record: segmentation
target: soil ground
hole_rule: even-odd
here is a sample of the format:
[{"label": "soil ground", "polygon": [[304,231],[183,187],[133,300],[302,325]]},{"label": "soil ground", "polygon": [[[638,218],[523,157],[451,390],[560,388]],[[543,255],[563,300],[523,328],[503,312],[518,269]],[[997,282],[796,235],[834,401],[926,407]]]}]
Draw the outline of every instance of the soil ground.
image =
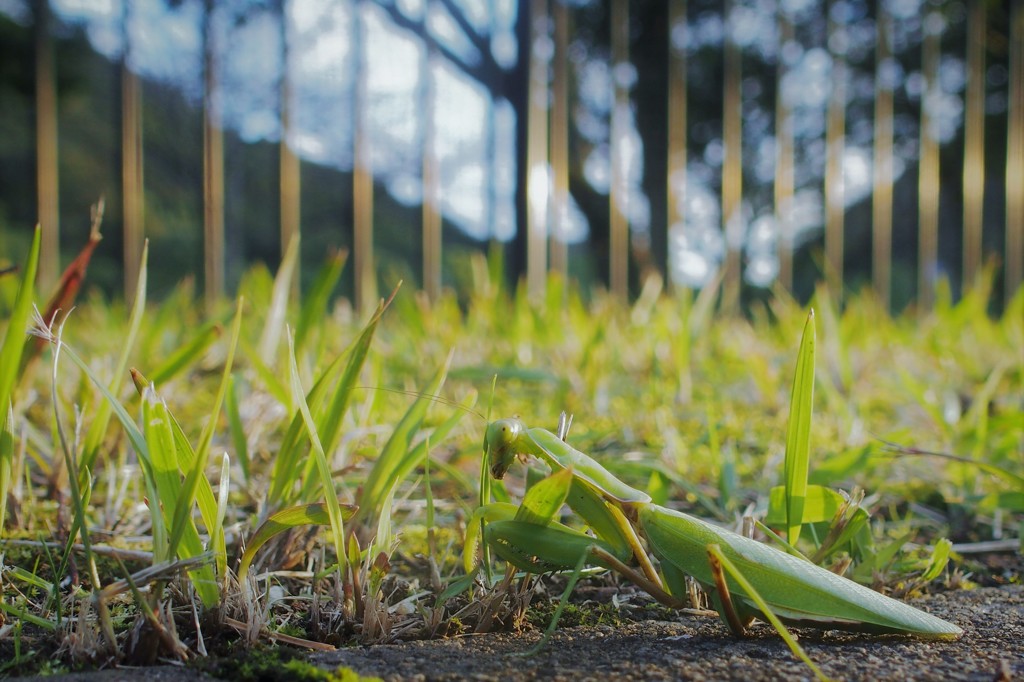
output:
[{"label": "soil ground", "polygon": [[[343,649],[330,653],[310,654],[307,660],[328,671],[345,666],[363,675],[378,676],[391,680],[726,680],[758,681],[811,679],[810,671],[793,657],[782,640],[768,626],[756,625],[750,638],[736,641],[718,620],[681,615],[675,620],[645,620],[617,626],[576,627],[559,630],[544,651],[532,657],[520,656],[539,639],[539,633],[501,633]],[[958,642],[924,642],[901,636],[874,636],[836,632],[800,631],[800,642],[828,676],[850,680],[1024,680],[1024,585],[1011,585],[934,595],[913,602],[916,606],[960,625],[966,633]],[[166,666],[154,668],[126,668],[37,679],[65,682],[109,682],[144,679],[154,682],[193,682],[215,679],[189,668]]]}]

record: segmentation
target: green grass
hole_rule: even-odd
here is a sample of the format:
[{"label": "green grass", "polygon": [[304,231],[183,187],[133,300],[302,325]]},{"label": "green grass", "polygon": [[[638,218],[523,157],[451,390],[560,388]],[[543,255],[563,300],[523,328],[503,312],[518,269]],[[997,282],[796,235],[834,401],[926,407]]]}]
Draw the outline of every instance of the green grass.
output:
[{"label": "green grass", "polygon": [[[892,318],[871,296],[853,296],[838,312],[823,290],[807,308],[780,294],[741,317],[716,313],[713,294],[649,291],[630,307],[596,292],[587,303],[576,289],[552,278],[550,295],[539,303],[499,288],[497,269],[475,262],[472,290],[431,303],[412,291],[399,291],[389,305],[362,316],[329,296],[344,263],[333,259],[306,300],[290,300],[281,278],[256,268],[243,278],[239,299],[206,316],[187,285],[160,302],[140,300],[134,308],[88,296],[63,323],[57,372],[53,346],[27,363],[21,358],[33,295],[17,276],[0,277],[0,390],[5,418],[0,433],[1,619],[0,641],[29,635],[58,646],[70,665],[202,654],[209,639],[253,643],[293,633],[293,645],[367,643],[492,627],[521,619],[515,603],[498,603],[495,590],[470,586],[460,562],[466,525],[478,503],[484,419],[474,412],[476,394],[488,395],[497,375],[489,413],[554,430],[562,409],[576,416],[569,440],[631,485],[647,490],[659,503],[730,524],[751,512],[814,561],[851,564],[846,574],[879,587],[904,591],[947,579],[961,562],[956,545],[1001,537],[1019,541],[1024,499],[1019,473],[1024,455],[1024,297],[1020,291],[1000,318],[988,316],[989,291],[973,290],[957,303],[941,295],[933,313]],[[516,467],[505,483],[494,483],[489,500],[522,499],[527,477]],[[804,324],[815,334],[814,350],[800,350]],[[849,501],[835,490],[865,492]],[[137,622],[148,636],[128,637]],[[35,252],[22,272],[33,273]]]}]

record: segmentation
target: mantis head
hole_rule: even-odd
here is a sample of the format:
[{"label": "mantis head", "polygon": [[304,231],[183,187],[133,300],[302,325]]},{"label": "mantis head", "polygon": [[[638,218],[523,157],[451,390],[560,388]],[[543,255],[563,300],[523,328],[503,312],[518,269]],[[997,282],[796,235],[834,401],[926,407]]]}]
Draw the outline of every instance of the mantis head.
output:
[{"label": "mantis head", "polygon": [[519,419],[502,419],[490,423],[486,431],[483,446],[484,452],[490,459],[490,469],[492,476],[496,479],[502,479],[516,457],[519,437],[525,430],[524,424]]}]

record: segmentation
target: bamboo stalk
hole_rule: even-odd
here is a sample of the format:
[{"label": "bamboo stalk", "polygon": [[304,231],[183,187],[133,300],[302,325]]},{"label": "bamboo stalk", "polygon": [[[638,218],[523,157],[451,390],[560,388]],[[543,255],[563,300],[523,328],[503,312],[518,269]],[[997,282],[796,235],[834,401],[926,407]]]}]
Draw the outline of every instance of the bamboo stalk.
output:
[{"label": "bamboo stalk", "polygon": [[726,252],[722,299],[722,309],[735,312],[740,302],[741,266],[740,258],[744,231],[743,217],[741,213],[742,197],[742,147],[741,52],[731,33],[731,20],[732,0],[727,0],[725,4],[726,32],[724,50],[723,122],[725,155],[723,164],[722,187],[722,215],[725,234]]},{"label": "bamboo stalk", "polygon": [[[301,166],[299,158],[292,148],[293,127],[294,91],[292,72],[291,32],[289,28],[288,8],[290,4],[287,0],[283,0],[281,14],[282,68],[280,81],[281,137],[279,146],[280,210],[280,246],[282,257],[287,251],[292,239],[299,237],[301,229]],[[291,284],[292,297],[298,298],[299,291],[301,256],[296,261]]]},{"label": "bamboo stalk", "polygon": [[218,93],[217,62],[215,38],[212,22],[214,5],[213,0],[206,0],[204,18],[204,131],[203,140],[204,174],[204,290],[206,308],[210,311],[224,293],[224,164],[223,135],[220,116],[220,108],[216,100]]},{"label": "bamboo stalk", "polygon": [[56,66],[51,34],[51,11],[47,0],[36,1],[35,56],[37,177],[38,221],[41,227],[41,249],[37,284],[42,292],[49,291],[56,283],[60,272],[58,136]]},{"label": "bamboo stalk", "polygon": [[779,41],[779,55],[777,68],[776,107],[776,166],[774,190],[775,217],[779,233],[779,283],[790,292],[793,288],[793,261],[794,241],[792,215],[792,206],[795,187],[794,154],[794,142],[790,108],[788,102],[781,95],[781,86],[789,70],[782,57],[783,47],[795,38],[794,26],[783,9],[778,10]]},{"label": "bamboo stalk", "polygon": [[553,77],[553,94],[551,116],[550,156],[553,179],[553,217],[550,238],[550,269],[565,276],[568,271],[568,249],[565,238],[566,223],[569,209],[569,88],[568,54],[570,25],[569,8],[564,1],[555,1],[553,7],[555,30],[555,47]]},{"label": "bamboo stalk", "polygon": [[541,50],[535,49],[545,30],[548,7],[547,0],[532,0],[530,17],[532,21],[529,70],[529,82],[527,173],[527,289],[535,296],[543,295],[546,288],[549,204],[549,191],[547,179],[548,151],[548,116],[547,103],[548,91],[547,74],[548,64]]},{"label": "bamboo stalk", "polygon": [[485,159],[488,159],[488,168],[492,171],[486,174],[485,185],[485,217],[486,223],[490,228],[490,239],[493,247],[496,243],[494,238],[498,230],[497,219],[499,214],[498,205],[498,184],[497,177],[500,163],[497,158],[496,120],[497,110],[494,98],[488,98],[485,103],[486,111],[485,115],[484,130]]},{"label": "bamboo stalk", "polygon": [[926,16],[923,24],[922,57],[922,69],[926,85],[921,101],[919,177],[918,181],[919,203],[919,217],[918,290],[917,294],[919,309],[924,312],[930,310],[934,304],[935,284],[938,268],[939,149],[930,108],[938,88],[938,71],[941,27],[942,17],[935,11]]},{"label": "bamboo stalk", "polygon": [[440,208],[439,164],[435,144],[435,93],[431,70],[436,48],[432,40],[428,37],[422,65],[420,89],[422,126],[422,163],[423,193],[422,212],[423,234],[423,283],[424,289],[431,300],[437,300],[441,293],[442,277],[441,255],[442,251],[442,216]]},{"label": "bamboo stalk", "polygon": [[[687,159],[687,66],[685,49],[677,49],[673,44],[672,37],[676,27],[685,26],[687,6],[686,0],[671,0],[669,8],[669,32],[668,103],[668,157],[667,180],[667,227],[670,231],[674,224],[682,225],[685,220],[685,206]],[[670,238],[665,243],[672,244]]]},{"label": "bamboo stalk", "polygon": [[1006,196],[1005,279],[1004,300],[1008,302],[1020,286],[1024,275],[1024,180],[1024,7],[1019,2],[1011,4],[1010,35],[1008,131],[1006,178]]},{"label": "bamboo stalk", "polygon": [[365,62],[364,27],[361,15],[363,0],[357,0],[353,5],[353,48],[355,56],[353,60],[355,92],[353,99],[353,214],[354,230],[353,241],[355,288],[355,301],[358,311],[372,310],[378,298],[374,259],[373,226],[373,201],[374,189],[369,136],[366,120],[366,104],[368,97],[367,69]]},{"label": "bamboo stalk", "polygon": [[[826,157],[824,197],[826,210],[825,239],[825,278],[834,301],[842,301],[844,276],[845,190],[843,172],[843,160],[845,148],[846,101],[846,68],[845,57],[842,53],[832,52],[831,94],[829,99],[826,128]],[[837,25],[829,11],[828,36],[832,36],[845,28]]]},{"label": "bamboo stalk", "polygon": [[[626,116],[629,99],[628,89],[618,76],[614,76],[614,100],[611,125],[611,165],[609,258],[610,268],[609,288],[614,296],[623,299],[628,297],[629,227],[628,210],[628,192],[623,155],[623,144],[626,134]],[[628,45],[629,33],[629,0],[611,0],[611,30],[613,75],[622,66],[628,65],[629,57]]]},{"label": "bamboo stalk", "polygon": [[877,17],[875,107],[874,113],[873,190],[872,214],[873,218],[873,252],[872,267],[874,292],[887,309],[891,299],[891,260],[893,193],[893,92],[891,84],[884,81],[882,74],[893,58],[890,43],[890,17],[884,6],[880,4]]},{"label": "bamboo stalk", "polygon": [[127,4],[126,7],[124,38],[125,44],[122,62],[122,185],[124,295],[129,307],[135,299],[144,235],[144,176],[141,92],[141,84],[138,77],[129,66],[130,45],[127,24]]},{"label": "bamboo stalk", "polygon": [[969,3],[967,47],[967,81],[963,173],[963,265],[962,282],[965,290],[973,284],[981,264],[985,170],[984,155],[986,6],[984,2]]}]

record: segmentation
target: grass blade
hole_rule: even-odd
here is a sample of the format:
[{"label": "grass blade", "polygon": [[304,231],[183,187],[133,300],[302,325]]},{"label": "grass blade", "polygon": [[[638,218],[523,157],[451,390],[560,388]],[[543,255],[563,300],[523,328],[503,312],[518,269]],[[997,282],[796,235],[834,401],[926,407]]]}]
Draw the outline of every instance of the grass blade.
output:
[{"label": "grass blade", "polygon": [[[181,481],[178,472],[174,441],[166,404],[156,394],[150,385],[143,394],[143,427],[151,463],[150,472],[158,496],[148,501],[154,520],[154,531],[153,550],[155,562],[168,561],[173,557],[181,537],[181,521],[175,518]],[[158,522],[162,522],[167,531],[158,531]]]},{"label": "grass blade", "polygon": [[920,577],[921,582],[926,583],[935,579],[942,573],[949,561],[952,548],[952,543],[946,538],[941,538],[935,543],[934,548],[927,567]]},{"label": "grass blade", "polygon": [[575,587],[581,575],[588,556],[587,552],[582,552],[579,557],[572,573],[561,596],[548,626],[539,641],[532,647],[521,655],[528,657],[536,655],[544,648],[554,632],[568,602],[568,599]]},{"label": "grass blade", "polygon": [[793,653],[808,666],[818,680],[826,681],[831,679],[813,662],[786,627],[777,617],[766,602],[734,564],[722,551],[720,545],[712,544],[708,546],[709,561],[717,560],[721,566],[739,585],[742,591],[752,600],[756,603],[761,612],[787,644]]},{"label": "grass blade", "polygon": [[290,375],[293,399],[298,405],[313,447],[313,456],[320,479],[330,521],[332,542],[339,562],[339,573],[344,576],[346,567],[346,560],[344,540],[344,521],[334,487],[332,472],[303,392],[294,353],[294,345],[290,333],[288,337]]},{"label": "grass blade", "polygon": [[[146,303],[148,246],[148,239],[144,244],[134,302],[129,321],[129,329],[124,341],[121,354],[116,363],[109,386],[109,392],[114,395],[120,386],[128,364],[129,357],[139,331]],[[96,409],[96,416],[86,434],[82,457],[79,464],[80,468],[95,469],[94,465],[109,424],[113,404],[108,400],[100,402]]]},{"label": "grass blade", "polygon": [[[158,543],[154,533],[154,557],[156,561],[171,561],[176,557],[183,560],[193,559],[204,554],[204,548],[192,516],[197,481],[199,476],[192,471],[183,484],[179,471],[180,449],[175,441],[172,418],[165,404],[150,387],[146,390],[143,400],[144,426],[152,464],[151,474],[158,499],[149,503],[153,513],[154,529],[161,519],[167,527],[166,544]],[[205,562],[188,573],[204,606],[214,608],[220,599],[213,567]]]},{"label": "grass blade", "polygon": [[[317,422],[327,444],[326,452],[334,452],[340,440],[342,419],[349,405],[352,389],[356,386],[381,316],[391,300],[390,299],[379,306],[356,340],[326,368],[306,397],[306,402],[311,412],[322,416]],[[268,495],[268,504],[271,508],[292,503],[295,499],[294,485],[303,470],[302,462],[307,452],[302,441],[302,435],[304,427],[301,413],[297,413],[293,418],[274,463],[271,485]],[[326,412],[322,414],[322,406],[338,372],[342,373]],[[347,356],[348,360],[342,372],[342,362]]]},{"label": "grass blade", "polygon": [[812,416],[814,383],[815,335],[814,312],[812,308],[807,318],[800,343],[790,404],[785,456],[784,474],[787,537],[790,543],[795,545],[800,533],[806,496],[809,461],[810,430]]},{"label": "grass blade", "polygon": [[247,490],[251,485],[251,477],[250,458],[248,450],[248,442],[241,418],[237,385],[237,377],[232,375],[228,387],[225,406],[227,414],[230,432],[236,458],[242,470],[245,483]]},{"label": "grass blade", "polygon": [[[171,487],[169,475],[164,483],[165,493],[156,487],[157,476],[154,471],[147,438],[118,399],[93,371],[69,346],[63,343],[39,318],[32,332],[54,344],[59,344],[61,354],[66,355],[89,379],[105,399],[113,415],[117,417],[138,457],[146,483],[147,493],[151,498],[151,509],[157,509],[157,501],[169,495],[174,500],[178,484]],[[192,579],[206,608],[215,607],[219,598],[212,569],[205,564]],[[182,550],[190,556],[195,556],[202,552],[202,544],[193,522],[183,528]],[[157,531],[156,526],[163,523],[163,515],[153,512],[154,535]],[[173,426],[173,416],[167,415]],[[83,472],[87,470],[79,464],[79,469]],[[154,536],[154,545],[158,544]]]},{"label": "grass blade", "polygon": [[[184,489],[189,490],[197,503],[204,523],[209,531],[215,524],[218,504],[214,496],[209,480],[204,476],[196,476],[193,481],[185,480]],[[187,476],[192,470],[197,470],[195,464],[197,460],[195,451],[179,423],[172,413],[168,412],[167,416],[169,420],[173,438],[175,457],[179,472]],[[139,372],[133,368],[130,372],[134,383],[140,395],[144,396],[147,390],[151,390],[152,384]],[[223,575],[223,567],[218,563],[219,574]]]},{"label": "grass blade", "polygon": [[[802,511],[802,523],[814,523],[831,521],[845,501],[844,497],[833,489],[818,485],[808,485],[805,489],[804,501]],[[773,486],[769,492],[769,501],[764,523],[770,526],[776,527],[787,524],[787,501],[784,486]],[[790,538],[791,543],[796,539]]]},{"label": "grass blade", "polygon": [[218,534],[217,529],[220,525],[217,521],[219,505],[213,503],[212,489],[205,475],[212,439],[231,379],[231,373],[241,331],[242,313],[244,300],[240,297],[237,302],[236,311],[229,344],[220,383],[211,412],[200,438],[200,442],[192,462],[188,461],[189,448],[181,449],[178,454],[185,456],[179,462],[180,469],[187,474],[185,489],[191,492],[196,491],[200,478],[206,485],[199,487],[205,493],[201,499],[200,509],[204,522],[210,535],[211,547],[214,552],[218,575],[225,576],[227,567],[225,541],[222,530]]},{"label": "grass blade", "polygon": [[40,251],[40,230],[37,226],[26,263],[25,274],[22,279],[0,351],[0,413],[6,421],[8,417],[8,410],[26,342],[26,336],[29,326],[29,320],[32,310],[32,301]]},{"label": "grass blade", "polygon": [[206,324],[184,345],[175,351],[149,373],[149,377],[152,382],[160,386],[197,360],[223,333],[220,321]]},{"label": "grass blade", "polygon": [[[356,519],[356,523],[368,518],[374,518],[381,508],[385,495],[415,467],[426,453],[426,448],[412,448],[412,440],[419,429],[428,408],[432,403],[430,396],[436,395],[444,381],[452,356],[451,352],[444,363],[399,422],[374,464],[364,484]],[[432,443],[437,444],[440,440],[435,436]]]},{"label": "grass blade", "polygon": [[259,378],[266,390],[281,404],[291,411],[290,393],[286,384],[280,380],[274,370],[262,361],[257,351],[247,339],[241,338],[240,345],[243,353],[248,361],[249,365]]},{"label": "grass blade", "polygon": [[[270,515],[254,532],[247,542],[241,558],[238,574],[239,583],[244,584],[255,555],[267,542],[277,535],[292,528],[309,525],[331,525],[331,518],[326,503],[318,502],[285,508]],[[342,519],[346,521],[352,517],[356,509],[354,505],[339,504]]]},{"label": "grass blade", "polygon": [[328,410],[320,422],[328,447],[328,451],[334,451],[340,442],[342,419],[351,400],[352,391],[358,384],[358,380],[368,354],[371,343],[383,314],[393,300],[398,290],[397,286],[389,298],[381,303],[353,346],[350,351],[349,359]]},{"label": "grass blade", "polygon": [[347,251],[337,251],[329,256],[326,263],[315,280],[311,289],[304,297],[295,333],[295,344],[297,351],[304,348],[310,331],[327,316],[327,308],[332,294],[341,276],[347,257]]},{"label": "grass blade", "polygon": [[13,432],[14,422],[11,395],[18,376],[26,344],[25,339],[28,328],[28,322],[32,307],[32,297],[40,250],[40,233],[37,227],[33,240],[26,266],[26,274],[21,283],[0,351],[0,535],[3,531],[6,514],[8,491],[10,487],[15,449]]},{"label": "grass blade", "polygon": [[13,434],[11,430],[13,423],[13,412],[10,408],[9,402],[5,417],[0,423],[0,537],[2,537],[6,514],[8,492],[11,486],[11,482],[15,449]]},{"label": "grass blade", "polygon": [[259,344],[259,357],[265,365],[272,365],[280,340],[281,332],[285,329],[288,303],[292,285],[293,277],[299,258],[299,234],[290,240],[274,280],[271,302]]}]

